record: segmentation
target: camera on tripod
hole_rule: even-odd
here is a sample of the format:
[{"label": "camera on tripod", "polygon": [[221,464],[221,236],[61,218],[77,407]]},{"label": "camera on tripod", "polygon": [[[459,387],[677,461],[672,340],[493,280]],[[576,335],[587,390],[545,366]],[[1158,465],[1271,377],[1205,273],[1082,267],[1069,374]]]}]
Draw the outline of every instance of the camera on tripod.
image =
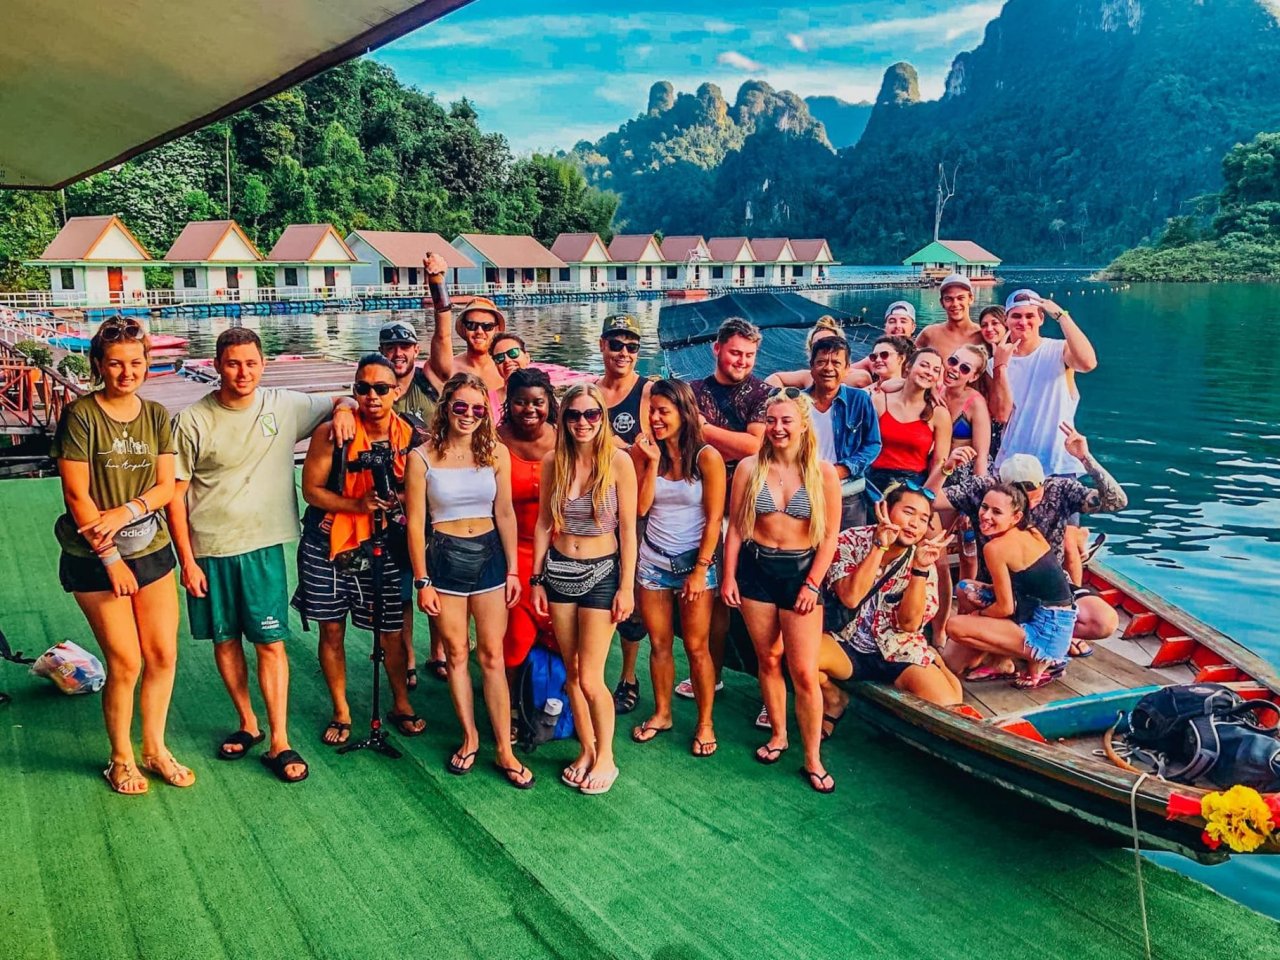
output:
[{"label": "camera on tripod", "polygon": [[354,459],[348,461],[347,470],[355,472],[369,472],[376,496],[384,502],[396,502],[396,496],[394,485],[394,453],[389,447],[374,447],[357,454]]}]

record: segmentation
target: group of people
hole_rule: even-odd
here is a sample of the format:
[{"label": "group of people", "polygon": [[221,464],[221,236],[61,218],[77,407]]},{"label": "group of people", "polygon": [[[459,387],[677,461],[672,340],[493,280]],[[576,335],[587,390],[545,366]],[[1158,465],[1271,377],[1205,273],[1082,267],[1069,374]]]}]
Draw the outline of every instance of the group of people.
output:
[{"label": "group of people", "polygon": [[[693,382],[639,376],[640,325],[627,313],[606,317],[599,336],[605,375],[559,395],[494,302],[477,297],[455,314],[445,284],[442,258],[425,259],[435,325],[425,363],[414,324],[397,318],[381,327],[378,351],[358,361],[351,395],[334,399],[262,387],[263,349],[254,331],[233,326],[216,339],[217,388],[172,420],[160,405],[136,396],[148,370],[148,334],[134,318],[107,319],[93,336],[89,359],[98,388],[66,408],[54,442],[67,508],[56,524],[62,585],[78,602],[108,662],[103,704],[112,755],[103,776],[117,793],[146,793],[150,774],[181,788],[196,778],[165,746],[165,721],[174,680],[180,576],[193,638],[208,640],[239,721],[216,750],[220,760],[238,761],[269,737],[260,759],[283,782],[303,781],[310,769],[288,738],[289,606],[317,624],[319,660],[333,705],[321,742],[340,747],[354,732],[346,681],[345,622],[376,634],[392,696],[387,722],[404,737],[421,735],[426,723],[411,704],[418,681],[413,635],[415,608],[429,618],[429,674],[446,681],[462,735],[446,769],[468,775],[482,748],[469,665],[474,644],[498,774],[520,790],[534,786],[534,775],[516,755],[512,703],[516,672],[537,644],[560,653],[580,751],[560,779],[586,795],[607,793],[619,774],[613,746],[616,717],[637,709],[639,640],[648,635],[654,711],[630,732],[638,744],[674,729],[673,696],[696,700],[690,752],[703,759],[718,751],[712,712],[728,645],[745,633],[765,705],[755,723],[770,733],[754,756],[771,765],[788,749],[786,676],[790,677],[807,783],[822,794],[836,789],[820,753],[848,706],[847,681],[887,682],[944,707],[961,702],[961,678],[1043,686],[1115,627],[1114,611],[1084,587],[1080,514],[1124,508],[1126,497],[1073,426],[1077,375],[1097,365],[1092,346],[1066,310],[1024,289],[972,320],[970,281],[953,275],[939,289],[947,320],[915,333],[914,307],[894,302],[869,356],[854,363],[840,325],[825,317],[808,336],[809,368],[761,379],[753,375],[762,332],[743,318],[726,319],[715,336],[713,373]],[[244,640],[254,645],[266,724],[254,712]],[[309,440],[300,489],[307,505],[299,531],[293,455],[299,441]],[[615,631],[623,637],[622,676],[611,691],[605,666]],[[961,578],[953,593],[947,547],[962,526]],[[143,753],[136,759],[130,729],[139,676]],[[297,589],[288,590],[284,549],[297,539]],[[681,635],[691,675],[676,684],[674,640]],[[1045,317],[1056,320],[1065,339],[1042,337]],[[454,355],[451,330],[466,346]]]}]

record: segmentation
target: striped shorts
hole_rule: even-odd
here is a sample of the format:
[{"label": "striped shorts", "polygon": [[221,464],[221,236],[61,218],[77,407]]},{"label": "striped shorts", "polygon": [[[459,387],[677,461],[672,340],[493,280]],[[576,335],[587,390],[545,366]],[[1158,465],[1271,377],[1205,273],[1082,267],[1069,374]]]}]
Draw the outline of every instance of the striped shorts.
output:
[{"label": "striped shorts", "polygon": [[[292,606],[309,619],[319,622],[343,621],[349,612],[353,624],[359,629],[372,630],[374,619],[373,570],[358,572],[339,571],[329,559],[329,547],[326,541],[316,542],[305,535],[299,542],[297,562],[299,581],[291,602]],[[392,558],[385,554],[382,585],[383,615],[380,632],[396,632],[401,630],[403,622],[403,602],[401,592],[402,573]]]}]

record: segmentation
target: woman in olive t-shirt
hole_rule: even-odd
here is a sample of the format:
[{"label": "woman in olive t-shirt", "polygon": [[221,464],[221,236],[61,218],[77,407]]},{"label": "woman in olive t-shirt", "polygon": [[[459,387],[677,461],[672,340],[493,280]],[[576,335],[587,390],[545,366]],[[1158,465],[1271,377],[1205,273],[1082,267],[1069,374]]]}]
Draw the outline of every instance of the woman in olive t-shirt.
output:
[{"label": "woman in olive t-shirt", "polygon": [[178,614],[173,551],[160,514],[175,492],[174,446],[168,414],[161,405],[136,396],[148,370],[149,344],[142,326],[134,319],[110,318],[101,325],[91,341],[89,357],[94,378],[101,388],[67,406],[60,420],[51,453],[57,460],[67,509],[54,526],[62,551],[58,573],[64,589],[75,596],[106,658],[107,674],[103,708],[112,754],[104,775],[114,791],[140,795],[149,787],[135,763],[131,736],[134,690],[141,671],[142,768],[177,787],[192,786],[196,775],[176,760],[165,745],[165,724],[175,676]]}]

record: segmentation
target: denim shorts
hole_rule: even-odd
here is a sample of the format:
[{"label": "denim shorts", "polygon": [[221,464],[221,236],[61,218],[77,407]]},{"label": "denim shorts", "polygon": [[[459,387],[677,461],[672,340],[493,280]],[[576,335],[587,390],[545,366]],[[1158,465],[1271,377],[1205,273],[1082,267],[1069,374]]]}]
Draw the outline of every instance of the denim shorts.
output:
[{"label": "denim shorts", "polygon": [[[688,574],[678,575],[672,572],[670,561],[655,552],[642,543],[638,554],[637,569],[637,582],[640,587],[651,590],[682,590]],[[706,572],[706,585],[708,590],[716,590],[719,586],[719,578],[718,565],[713,562]]]},{"label": "denim shorts", "polygon": [[1021,625],[1025,634],[1025,645],[1036,660],[1062,660],[1067,657],[1077,616],[1077,608],[1073,607],[1038,607],[1030,620]]}]

